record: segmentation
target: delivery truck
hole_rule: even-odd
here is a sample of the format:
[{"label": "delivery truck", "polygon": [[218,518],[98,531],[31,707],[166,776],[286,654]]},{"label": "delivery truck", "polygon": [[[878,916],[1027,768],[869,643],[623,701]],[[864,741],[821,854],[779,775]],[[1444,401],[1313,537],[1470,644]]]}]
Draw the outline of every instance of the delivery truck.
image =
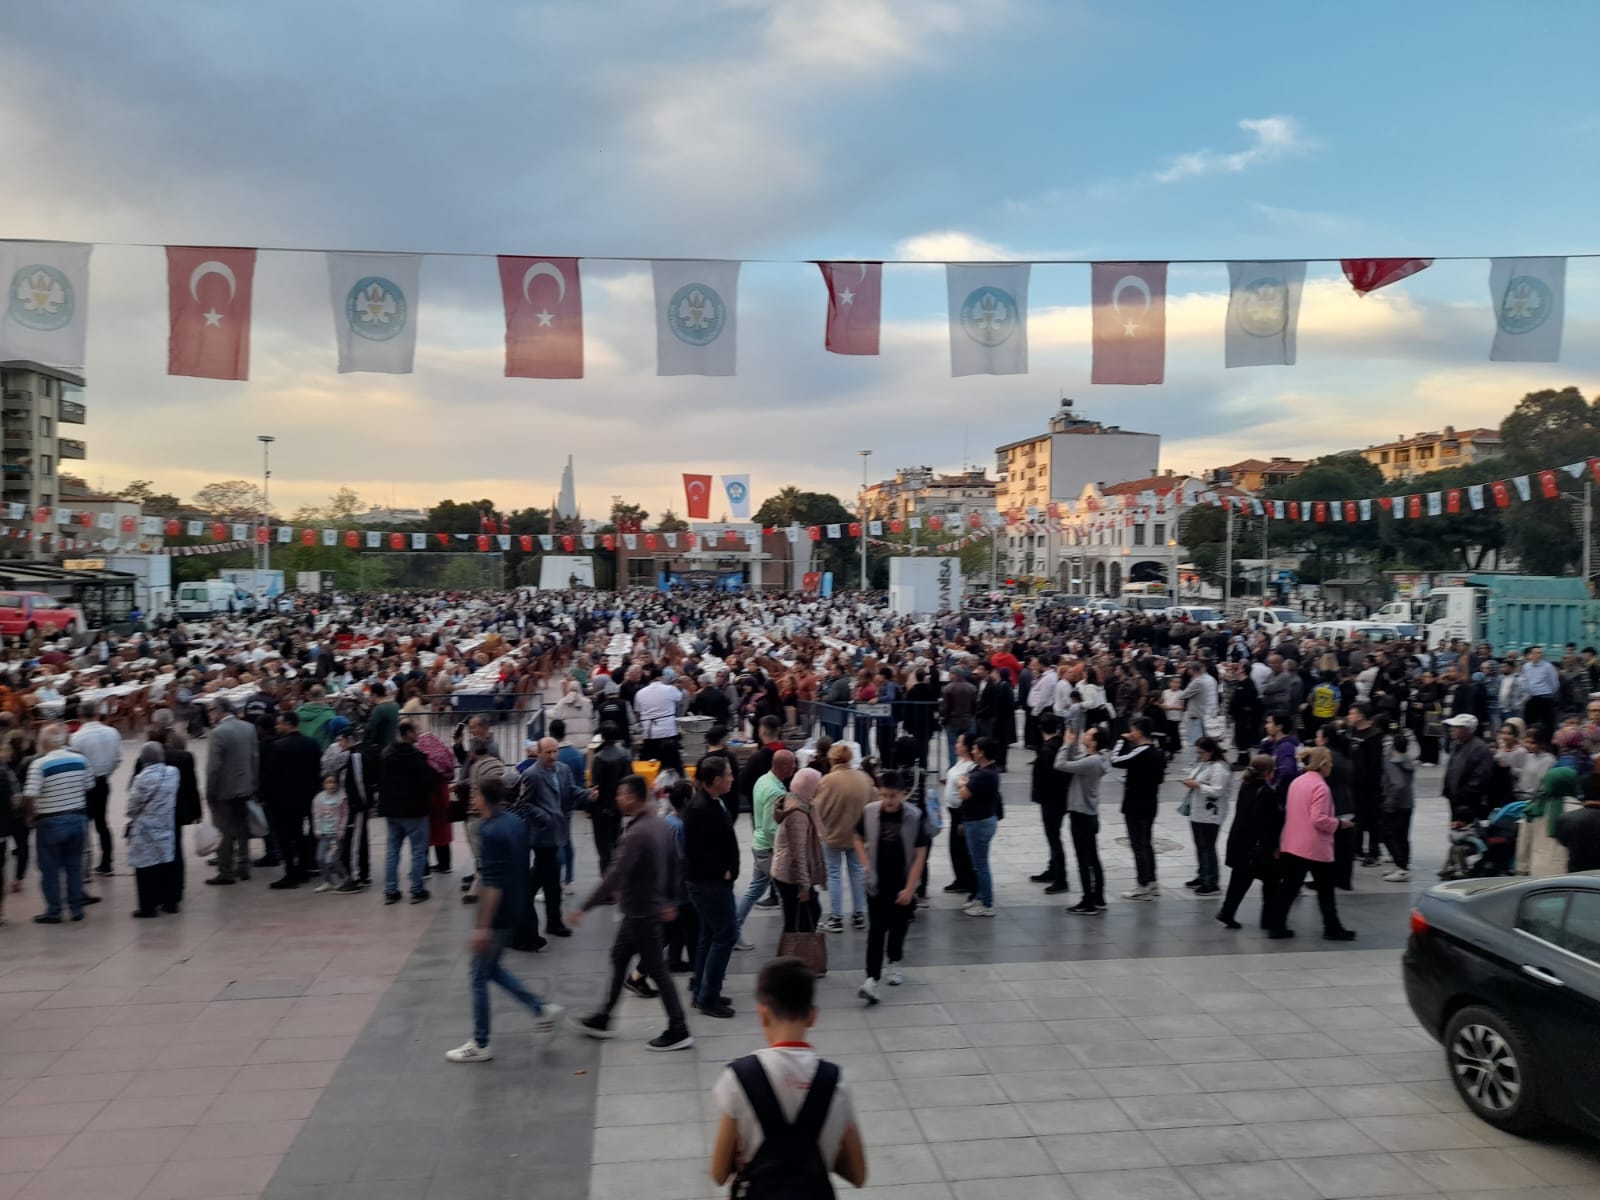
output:
[{"label": "delivery truck", "polygon": [[1469,575],[1461,585],[1434,587],[1427,596],[1421,618],[1429,646],[1436,647],[1443,641],[1459,639],[1471,645],[1487,642],[1496,656],[1535,645],[1551,648],[1556,659],[1565,643],[1593,644],[1600,635],[1600,602],[1592,599],[1582,578],[1509,575]]}]

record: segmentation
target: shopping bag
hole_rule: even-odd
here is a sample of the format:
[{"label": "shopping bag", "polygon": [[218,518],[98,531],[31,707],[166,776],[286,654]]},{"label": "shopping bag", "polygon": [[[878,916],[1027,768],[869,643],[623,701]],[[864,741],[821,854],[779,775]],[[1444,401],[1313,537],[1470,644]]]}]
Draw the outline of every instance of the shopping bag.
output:
[{"label": "shopping bag", "polygon": [[218,851],[221,841],[221,834],[217,827],[209,822],[203,822],[197,828],[195,834],[195,853],[201,857],[209,857]]},{"label": "shopping bag", "polygon": [[269,834],[269,827],[264,810],[259,801],[252,799],[247,802],[249,836],[253,838],[266,838]]}]

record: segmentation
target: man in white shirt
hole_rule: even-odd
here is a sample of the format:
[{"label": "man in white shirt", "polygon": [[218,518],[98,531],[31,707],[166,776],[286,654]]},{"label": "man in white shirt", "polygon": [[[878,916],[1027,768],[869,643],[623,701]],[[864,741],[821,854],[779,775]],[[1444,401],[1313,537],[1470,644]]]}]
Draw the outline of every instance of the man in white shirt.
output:
[{"label": "man in white shirt", "polygon": [[121,736],[115,729],[100,721],[98,707],[88,704],[83,712],[84,721],[70,739],[70,748],[85,759],[92,780],[87,791],[87,814],[95,829],[100,848],[100,857],[94,871],[101,875],[112,875],[112,852],[113,840],[107,819],[110,779],[121,763]]},{"label": "man in white shirt", "polygon": [[1034,674],[1026,699],[1025,744],[1036,748],[1040,740],[1037,730],[1037,720],[1044,712],[1052,710],[1055,702],[1058,677],[1054,667],[1045,667],[1043,659],[1036,657],[1030,660],[1029,665]]},{"label": "man in white shirt", "polygon": [[677,726],[679,690],[658,674],[651,682],[637,691],[633,699],[633,706],[642,731],[642,757],[646,760],[654,759],[662,763],[662,768],[682,772],[681,752]]},{"label": "man in white shirt", "polygon": [[99,901],[84,894],[82,866],[86,827],[86,798],[90,777],[84,757],[66,747],[67,738],[65,725],[51,724],[41,728],[38,742],[41,753],[29,764],[22,790],[25,816],[33,827],[40,876],[46,911],[33,919],[38,924],[61,924],[60,874],[65,871],[67,881],[67,906],[73,921],[82,921],[84,905]]}]

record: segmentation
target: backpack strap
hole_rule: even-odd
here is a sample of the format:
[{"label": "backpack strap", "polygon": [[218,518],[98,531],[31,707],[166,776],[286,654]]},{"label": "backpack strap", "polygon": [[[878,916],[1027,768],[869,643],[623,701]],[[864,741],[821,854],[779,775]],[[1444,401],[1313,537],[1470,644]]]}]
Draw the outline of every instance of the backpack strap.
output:
[{"label": "backpack strap", "polygon": [[804,1144],[815,1146],[819,1141],[823,1127],[827,1119],[840,1075],[838,1065],[826,1060],[819,1060],[817,1070],[813,1078],[805,1100],[792,1127],[797,1138]]},{"label": "backpack strap", "polygon": [[733,1061],[729,1065],[738,1080],[750,1103],[766,1140],[780,1139],[789,1132],[790,1127],[783,1114],[765,1070],[756,1055],[752,1054]]},{"label": "backpack strap", "polygon": [[766,1140],[776,1144],[791,1138],[800,1145],[816,1145],[827,1118],[840,1076],[838,1065],[826,1060],[820,1060],[804,1103],[792,1124],[785,1118],[766,1072],[756,1055],[752,1054],[733,1061],[729,1064],[751,1104]]}]

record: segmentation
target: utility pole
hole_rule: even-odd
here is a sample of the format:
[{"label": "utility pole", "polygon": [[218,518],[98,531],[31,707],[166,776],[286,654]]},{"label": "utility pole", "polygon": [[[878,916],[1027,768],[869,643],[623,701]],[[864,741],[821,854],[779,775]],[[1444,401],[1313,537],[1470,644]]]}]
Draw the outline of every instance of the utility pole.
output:
[{"label": "utility pole", "polygon": [[263,455],[263,490],[261,525],[263,533],[260,537],[260,560],[261,564],[257,579],[258,591],[261,599],[265,601],[265,594],[267,587],[265,572],[270,569],[270,534],[268,530],[270,518],[269,490],[270,478],[270,447],[276,438],[271,435],[257,435],[257,440],[261,443]]},{"label": "utility pole", "polygon": [[1582,527],[1583,545],[1582,561],[1585,586],[1589,588],[1592,578],[1592,523],[1593,511],[1592,482],[1585,479],[1584,486],[1583,515]]},{"label": "utility pole", "polygon": [[1226,615],[1231,599],[1232,541],[1233,534],[1234,508],[1230,503],[1225,509],[1225,539],[1223,565],[1223,610]]},{"label": "utility pole", "polygon": [[862,488],[858,501],[858,521],[860,533],[860,587],[862,591],[867,590],[867,531],[866,492],[868,484],[868,462],[872,449],[858,451],[862,461]]}]

